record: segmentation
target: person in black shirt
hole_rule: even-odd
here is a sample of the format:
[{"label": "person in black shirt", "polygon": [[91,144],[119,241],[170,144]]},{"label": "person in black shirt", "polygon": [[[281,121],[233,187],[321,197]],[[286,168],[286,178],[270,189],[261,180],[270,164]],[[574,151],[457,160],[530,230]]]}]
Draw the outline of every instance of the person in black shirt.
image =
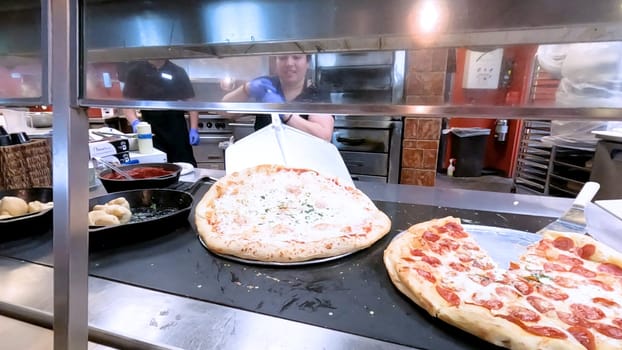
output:
[{"label": "person in black shirt", "polygon": [[[167,60],[134,61],[128,68],[123,91],[123,97],[133,99],[174,101],[192,99],[195,95],[190,80],[184,69]],[[189,163],[196,167],[197,163],[193,154],[192,145],[197,145],[200,141],[198,133],[198,112],[194,111],[189,112],[190,131],[188,128],[183,111],[177,110],[141,110],[142,119],[150,124],[152,128],[154,147],[166,153],[168,162],[184,162]],[[134,109],[125,109],[124,113],[134,132],[139,121]]]},{"label": "person in black shirt", "polygon": [[[306,73],[309,65],[310,55],[297,54],[293,55],[280,55],[276,57],[276,76],[262,76],[245,83],[238,88],[225,95],[222,100],[226,102],[234,102],[253,101],[271,103],[298,102],[323,102],[328,101],[328,97],[321,94],[315,87],[307,86],[306,79]],[[282,122],[288,125],[328,141],[332,138],[334,120],[331,115],[321,114],[300,114],[292,113],[280,115]],[[255,122],[255,131],[270,124],[271,120],[269,116],[257,115]]]}]

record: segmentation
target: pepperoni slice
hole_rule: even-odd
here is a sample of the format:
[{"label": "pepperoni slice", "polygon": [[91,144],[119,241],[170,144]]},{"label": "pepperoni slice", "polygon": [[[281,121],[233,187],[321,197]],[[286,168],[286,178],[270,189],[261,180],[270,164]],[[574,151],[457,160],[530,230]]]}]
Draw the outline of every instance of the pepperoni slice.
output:
[{"label": "pepperoni slice", "polygon": [[437,254],[442,256],[449,252],[450,250],[449,246],[437,244],[435,243],[431,243],[430,246],[430,250]]},{"label": "pepperoni slice", "polygon": [[603,272],[608,274],[612,274],[618,276],[622,276],[622,268],[614,264],[608,263],[603,263],[598,266],[598,271]]},{"label": "pepperoni slice", "polygon": [[441,244],[447,247],[451,250],[454,251],[459,249],[460,248],[460,244],[457,242],[456,241],[444,238],[442,238],[439,242],[439,244]]},{"label": "pepperoni slice", "polygon": [[420,259],[424,262],[425,262],[434,267],[437,267],[441,265],[441,261],[438,258],[430,256],[424,256]]},{"label": "pepperoni slice", "polygon": [[578,248],[577,249],[577,255],[584,259],[589,260],[590,257],[595,253],[596,249],[596,247],[592,244],[587,244],[583,246]]},{"label": "pepperoni slice", "polygon": [[596,297],[592,299],[593,302],[599,304],[609,307],[619,307],[619,304],[611,300],[604,298],[600,297]]},{"label": "pepperoni slice", "polygon": [[434,242],[438,241],[440,238],[440,236],[428,230],[426,230],[421,237],[427,241]]},{"label": "pepperoni slice", "polygon": [[570,270],[570,272],[580,275],[587,278],[592,278],[597,276],[598,275],[594,272],[588,269],[581,266],[573,266]]},{"label": "pepperoni slice", "polygon": [[574,266],[576,266],[583,265],[583,261],[581,259],[562,254],[559,254],[556,260],[563,264]]},{"label": "pepperoni slice", "polygon": [[575,280],[561,276],[557,276],[553,278],[553,281],[558,285],[562,287],[569,288],[575,288],[577,287],[577,283]]},{"label": "pepperoni slice", "polygon": [[596,345],[594,336],[591,331],[584,327],[572,326],[566,330],[581,344],[588,350],[596,350]]},{"label": "pepperoni slice", "polygon": [[553,246],[560,250],[569,251],[574,247],[574,241],[571,239],[567,237],[558,237],[553,240]]},{"label": "pepperoni slice", "polygon": [[570,309],[575,316],[589,320],[599,320],[605,317],[605,313],[601,310],[599,308],[587,305],[575,303],[570,305]]},{"label": "pepperoni slice", "polygon": [[436,278],[429,272],[421,269],[415,268],[413,268],[418,274],[430,282],[434,283],[436,282]]},{"label": "pepperoni slice", "polygon": [[532,293],[533,292],[533,288],[528,282],[523,279],[519,279],[514,281],[513,280],[512,284],[520,293],[524,295],[528,295]]},{"label": "pepperoni slice", "polygon": [[458,257],[459,261],[464,262],[462,263],[467,263],[473,261],[473,258],[467,254],[461,253],[457,255],[459,256]]},{"label": "pepperoni slice", "polygon": [[520,265],[519,264],[512,261],[511,261],[509,266],[509,270],[516,270],[520,269]]},{"label": "pepperoni slice", "polygon": [[456,262],[452,262],[448,264],[453,270],[461,272],[468,271],[470,271],[470,268],[467,266],[463,264]]},{"label": "pepperoni slice", "polygon": [[565,267],[559,264],[550,262],[546,262],[543,266],[545,272],[557,271],[560,272],[566,272],[567,270]]},{"label": "pepperoni slice", "polygon": [[471,304],[481,306],[489,310],[498,310],[502,308],[504,304],[503,303],[503,302],[497,299],[486,299],[478,298],[476,294],[477,293],[473,293],[472,298],[473,302],[467,304]]},{"label": "pepperoni slice", "polygon": [[538,311],[541,313],[545,313],[547,312],[555,309],[554,305],[545,299],[537,296],[536,296],[531,295],[527,297],[527,301]]},{"label": "pepperoni slice", "polygon": [[459,239],[465,238],[468,237],[468,234],[461,228],[457,230],[453,230],[449,231],[449,235],[454,238]]},{"label": "pepperoni slice", "polygon": [[541,294],[551,299],[560,301],[568,299],[569,295],[559,289],[549,285],[543,284],[539,284],[536,286],[536,290]]},{"label": "pepperoni slice", "polygon": [[566,339],[567,335],[562,331],[552,327],[542,326],[529,326],[525,324],[520,320],[516,318],[509,315],[495,315],[505,319],[516,324],[523,329],[528,332],[536,335],[541,336],[560,339]]},{"label": "pepperoni slice", "polygon": [[479,251],[480,250],[479,246],[472,242],[467,241],[462,243],[462,247],[467,250]]},{"label": "pepperoni slice", "polygon": [[499,295],[508,298],[514,298],[522,296],[519,293],[512,289],[508,287],[504,286],[500,286],[495,288],[495,292]]},{"label": "pepperoni slice", "polygon": [[613,324],[617,326],[622,328],[622,318],[614,318],[612,321]]},{"label": "pepperoni slice", "polygon": [[450,289],[442,287],[438,285],[435,286],[436,290],[442,298],[446,301],[452,306],[456,306],[460,305],[460,299],[457,294],[450,290]]},{"label": "pepperoni slice", "polygon": [[410,263],[415,262],[415,260],[409,257],[402,257],[401,259],[405,261],[412,262]]},{"label": "pepperoni slice", "polygon": [[593,323],[592,326],[595,330],[602,334],[615,339],[622,339],[622,328],[617,327],[601,323]]},{"label": "pepperoni slice", "polygon": [[512,306],[508,308],[509,315],[518,319],[524,322],[536,322],[540,320],[540,316],[538,314],[531,310],[520,306]]},{"label": "pepperoni slice", "polygon": [[475,268],[478,268],[485,271],[494,269],[495,266],[491,263],[487,261],[485,262],[480,261],[482,260],[474,260],[472,264]]},{"label": "pepperoni slice", "polygon": [[583,327],[590,328],[591,324],[583,318],[579,318],[574,315],[570,313],[559,311],[556,312],[558,318],[563,322],[571,326],[578,326]]},{"label": "pepperoni slice", "polygon": [[416,256],[423,256],[427,255],[422,251],[424,250],[418,249],[411,249],[410,251],[411,255]]},{"label": "pepperoni slice", "polygon": [[447,232],[456,231],[463,231],[463,230],[462,226],[456,223],[452,222],[447,222],[443,227],[449,231]]},{"label": "pepperoni slice", "polygon": [[492,283],[492,279],[488,278],[489,277],[479,275],[469,274],[468,277],[473,281],[483,286],[486,286]]},{"label": "pepperoni slice", "polygon": [[593,279],[589,280],[587,280],[587,282],[593,285],[597,286],[606,291],[611,291],[615,290],[609,285],[599,280]]}]

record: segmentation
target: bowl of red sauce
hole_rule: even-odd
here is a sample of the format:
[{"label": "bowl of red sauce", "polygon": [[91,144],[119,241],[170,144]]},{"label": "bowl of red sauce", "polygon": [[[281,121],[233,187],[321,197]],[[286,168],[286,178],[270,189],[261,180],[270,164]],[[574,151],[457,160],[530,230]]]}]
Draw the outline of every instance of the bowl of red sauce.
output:
[{"label": "bowl of red sauce", "polygon": [[178,182],[180,174],[182,169],[179,165],[171,163],[138,163],[140,164],[122,165],[118,166],[119,169],[130,175],[133,179],[128,179],[110,168],[99,172],[98,177],[107,192],[115,192],[138,189],[159,188],[164,188],[169,186]]}]

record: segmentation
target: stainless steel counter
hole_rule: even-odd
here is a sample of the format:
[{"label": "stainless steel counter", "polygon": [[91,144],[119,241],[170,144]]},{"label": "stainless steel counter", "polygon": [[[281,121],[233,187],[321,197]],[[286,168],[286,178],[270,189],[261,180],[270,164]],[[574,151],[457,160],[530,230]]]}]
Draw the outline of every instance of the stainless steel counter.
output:
[{"label": "stainless steel counter", "polygon": [[[401,349],[406,347],[395,344],[270,316],[137,287],[98,278],[89,277],[89,321],[91,333],[104,331],[158,345],[162,348],[207,349],[382,349]],[[567,209],[571,203],[570,199],[464,190],[432,188],[364,182],[357,182],[357,186],[375,200],[451,207],[495,212],[502,218],[507,213],[555,217]],[[18,311],[50,314],[53,309],[51,268],[0,256],[0,314],[9,305]],[[622,245],[615,232],[620,230],[622,222],[597,206],[589,205],[587,212],[589,231],[594,237],[620,250]],[[52,340],[49,331],[31,331],[34,326],[12,320],[10,338],[28,337],[35,344]],[[223,174],[201,174],[196,175],[218,176]],[[0,325],[8,320],[0,318]],[[119,344],[105,344],[121,347]]]}]

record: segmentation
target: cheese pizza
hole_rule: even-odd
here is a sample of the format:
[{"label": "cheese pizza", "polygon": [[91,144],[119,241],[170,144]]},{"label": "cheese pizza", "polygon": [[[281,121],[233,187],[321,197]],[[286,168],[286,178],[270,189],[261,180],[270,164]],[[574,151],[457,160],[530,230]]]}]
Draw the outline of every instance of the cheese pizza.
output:
[{"label": "cheese pizza", "polygon": [[384,253],[384,262],[391,279],[399,290],[432,315],[494,344],[513,349],[622,349],[622,254],[588,236],[568,233],[546,232],[538,242],[527,247],[524,253],[506,269],[499,268],[462,226],[459,219],[448,217],[414,225],[391,242]]},{"label": "cheese pizza", "polygon": [[210,251],[240,258],[268,262],[298,262],[350,253],[370,246],[389,232],[391,221],[365,194],[353,187],[341,184],[337,178],[326,177],[312,170],[289,168],[278,165],[261,165],[226,175],[213,185],[197,205],[195,212],[195,221],[200,237]]}]

